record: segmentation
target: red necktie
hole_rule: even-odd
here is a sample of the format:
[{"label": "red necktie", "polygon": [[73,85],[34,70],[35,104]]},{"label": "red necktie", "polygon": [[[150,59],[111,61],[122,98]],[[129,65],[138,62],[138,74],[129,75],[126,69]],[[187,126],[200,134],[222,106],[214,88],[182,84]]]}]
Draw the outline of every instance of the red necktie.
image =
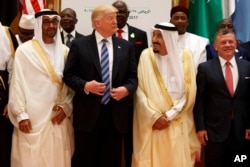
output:
[{"label": "red necktie", "polygon": [[233,77],[232,72],[230,67],[231,65],[231,63],[227,61],[225,64],[226,65],[225,70],[225,78],[228,89],[232,97],[234,94],[233,81]]},{"label": "red necktie", "polygon": [[117,37],[122,39],[123,38],[122,35],[123,30],[122,29],[118,29],[117,31],[118,35]]}]

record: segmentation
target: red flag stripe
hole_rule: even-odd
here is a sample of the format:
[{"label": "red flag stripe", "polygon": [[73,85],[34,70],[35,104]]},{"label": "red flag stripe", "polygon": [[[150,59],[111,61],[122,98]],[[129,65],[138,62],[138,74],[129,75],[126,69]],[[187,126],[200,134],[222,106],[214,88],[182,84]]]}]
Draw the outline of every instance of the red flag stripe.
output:
[{"label": "red flag stripe", "polygon": [[46,8],[46,0],[20,0],[20,3],[22,3],[22,13],[27,14],[33,14],[37,12],[42,10],[42,9]]}]

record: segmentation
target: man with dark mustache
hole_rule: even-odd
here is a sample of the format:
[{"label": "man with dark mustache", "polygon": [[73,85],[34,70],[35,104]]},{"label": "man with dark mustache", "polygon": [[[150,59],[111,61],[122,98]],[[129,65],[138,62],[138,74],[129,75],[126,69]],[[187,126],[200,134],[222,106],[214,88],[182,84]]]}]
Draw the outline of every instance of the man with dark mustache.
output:
[{"label": "man with dark mustache", "polygon": [[179,36],[178,41],[178,42],[183,50],[184,48],[188,49],[192,52],[196,69],[200,63],[206,61],[206,49],[205,47],[209,44],[209,40],[207,38],[201,37],[197,35],[187,32],[186,31],[188,24],[188,18],[189,12],[187,8],[183,6],[176,6],[172,8],[170,14],[171,17],[170,22],[176,26],[177,27]]}]

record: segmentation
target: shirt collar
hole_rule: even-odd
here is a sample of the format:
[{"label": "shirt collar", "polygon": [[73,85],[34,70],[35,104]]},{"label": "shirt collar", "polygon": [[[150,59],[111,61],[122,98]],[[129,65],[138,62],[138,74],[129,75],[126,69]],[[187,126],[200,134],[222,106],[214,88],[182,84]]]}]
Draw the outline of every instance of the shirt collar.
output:
[{"label": "shirt collar", "polygon": [[[235,57],[234,55],[229,61],[230,62],[232,67],[235,67],[236,66],[236,62]],[[223,58],[219,56],[219,60],[221,64],[221,67],[224,67],[226,62],[228,61]]]},{"label": "shirt collar", "polygon": [[[123,30],[124,33],[128,33],[128,25],[126,23],[125,26],[120,30]],[[117,31],[119,29],[118,27]]]},{"label": "shirt collar", "polygon": [[[95,31],[95,35],[97,43],[101,43],[102,42],[102,38],[103,40],[104,38],[99,32]],[[111,36],[107,38],[106,38],[108,42],[108,43],[112,43],[112,36]]]},{"label": "shirt collar", "polygon": [[[68,33],[66,31],[62,30],[64,38],[67,38]],[[74,30],[69,34],[71,34],[74,39],[75,37],[76,31]]]}]

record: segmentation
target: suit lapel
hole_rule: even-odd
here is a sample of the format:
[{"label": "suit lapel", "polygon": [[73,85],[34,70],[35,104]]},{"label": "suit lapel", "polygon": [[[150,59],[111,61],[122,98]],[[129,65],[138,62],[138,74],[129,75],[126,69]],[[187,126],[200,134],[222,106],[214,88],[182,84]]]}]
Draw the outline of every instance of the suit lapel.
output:
[{"label": "suit lapel", "polygon": [[89,51],[90,55],[89,55],[93,61],[94,66],[95,66],[100,77],[102,76],[101,73],[101,69],[99,55],[97,46],[96,42],[96,38],[94,32],[93,30],[93,32],[89,39],[88,46]]},{"label": "suit lapel", "polygon": [[75,38],[78,38],[82,36],[76,31],[75,32]]},{"label": "suit lapel", "polygon": [[61,34],[62,43],[64,44],[64,35],[62,30],[60,34]]},{"label": "suit lapel", "polygon": [[224,90],[229,94],[227,95],[231,96],[227,87],[227,86],[224,75],[223,74],[222,66],[221,65],[218,57],[215,57],[214,60],[211,60],[215,62],[212,64],[212,69],[214,69],[214,71],[218,71],[217,75],[215,72],[214,75],[216,75],[216,80],[221,81],[219,82],[223,83],[223,87],[222,90]]},{"label": "suit lapel", "polygon": [[136,42],[136,38],[134,37],[136,37],[135,34],[135,33],[131,27],[127,24],[128,28],[128,41],[132,43],[135,43]]}]

